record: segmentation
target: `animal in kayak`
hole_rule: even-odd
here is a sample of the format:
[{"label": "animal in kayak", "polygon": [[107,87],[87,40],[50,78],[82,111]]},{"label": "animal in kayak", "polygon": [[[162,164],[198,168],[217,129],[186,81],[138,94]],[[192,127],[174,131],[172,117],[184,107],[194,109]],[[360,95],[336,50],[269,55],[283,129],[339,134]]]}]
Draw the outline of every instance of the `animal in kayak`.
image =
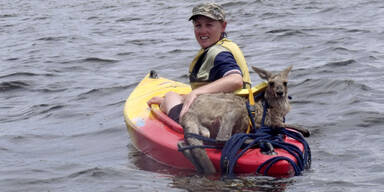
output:
[{"label": "animal in kayak", "polygon": [[[222,141],[228,140],[232,134],[245,132],[249,124],[249,118],[246,106],[246,99],[231,93],[217,93],[215,94],[207,94],[198,96],[186,114],[182,118],[180,122],[184,129],[185,139],[177,144],[181,148],[187,146],[203,146],[203,141],[194,137],[188,137],[187,134],[196,134]],[[262,99],[257,100],[254,106],[255,110],[255,117],[256,127],[258,128],[262,125],[273,128],[287,127],[284,123],[284,117],[290,110],[290,106],[287,91],[288,73],[292,70],[292,65],[284,70],[276,74],[270,72],[256,67],[251,67],[262,79],[267,80],[268,84]],[[216,172],[215,168],[211,161],[208,157],[205,149],[198,147],[184,150],[183,151],[184,156],[191,161],[199,172],[206,174],[211,174]],[[264,120],[262,123],[264,107],[267,104],[268,105]]]}]

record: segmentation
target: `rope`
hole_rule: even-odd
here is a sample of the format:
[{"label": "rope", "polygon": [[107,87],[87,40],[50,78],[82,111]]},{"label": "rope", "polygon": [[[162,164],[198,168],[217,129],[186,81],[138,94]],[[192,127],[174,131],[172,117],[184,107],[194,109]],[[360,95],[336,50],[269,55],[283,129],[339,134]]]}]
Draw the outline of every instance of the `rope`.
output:
[{"label": "rope", "polygon": [[[290,158],[283,156],[277,156],[270,159],[265,162],[258,167],[256,172],[260,173],[261,169],[265,167],[263,174],[268,176],[268,172],[273,165],[278,162],[284,160],[289,162],[295,172],[295,176],[300,175],[305,168],[310,168],[311,160],[311,154],[309,146],[301,134],[282,128],[275,130],[266,127],[258,129],[255,133],[248,134],[244,133],[234,134],[225,144],[223,148],[222,143],[214,139],[205,137],[197,134],[187,133],[186,132],[185,137],[192,137],[201,140],[205,143],[209,143],[208,145],[179,147],[179,151],[187,150],[197,148],[203,148],[222,149],[222,154],[220,162],[220,166],[222,171],[222,174],[230,177],[234,177],[234,169],[238,160],[248,149],[258,147],[263,151],[267,143],[271,144],[274,148],[280,148],[286,151],[296,159],[297,164]],[[302,143],[304,147],[304,153],[296,146],[292,144],[284,142],[282,135],[288,136]],[[248,143],[245,142],[251,140],[253,141]]]},{"label": "rope", "polygon": [[[178,151],[182,151],[197,148],[206,148],[217,149],[221,149],[222,147],[222,142],[220,142],[216,140],[211,138],[205,137],[201,135],[190,133],[185,133],[184,136],[184,138],[192,137],[197,139],[201,140],[206,143],[208,143],[211,145],[200,145],[198,146],[194,145],[190,145],[178,148]],[[221,143],[221,147],[220,145]]]},{"label": "rope", "polygon": [[[310,149],[308,143],[303,139],[301,135],[295,132],[282,128],[275,132],[275,134],[271,134],[272,131],[265,128],[263,129],[259,129],[256,133],[250,134],[244,134],[242,133],[233,135],[227,142],[222,150],[221,162],[220,163],[222,173],[230,177],[234,177],[234,168],[238,159],[249,149],[255,146],[256,143],[264,142],[268,142],[274,147],[283,149],[289,153],[295,158],[297,163],[294,162],[293,159],[283,156],[277,156],[270,159],[262,164],[258,167],[257,172],[259,173],[262,168],[266,166],[263,173],[264,175],[268,175],[269,169],[276,163],[282,160],[288,161],[291,165],[295,172],[295,176],[300,175],[303,170],[310,167],[311,160]],[[302,143],[304,147],[304,153],[296,146],[289,143],[285,143],[279,135],[282,134],[286,135],[295,139]],[[247,139],[255,139],[247,145],[244,144]],[[263,145],[259,145],[260,147]]]},{"label": "rope", "polygon": [[285,160],[289,162],[293,168],[295,172],[295,176],[301,175],[300,174],[300,170],[294,161],[287,157],[279,156],[270,159],[266,161],[258,167],[258,168],[256,172],[260,172],[262,168],[266,165],[268,165],[267,166],[263,173],[265,175],[267,175],[269,170],[273,164],[277,163],[279,161]]},{"label": "rope", "polygon": [[248,102],[246,102],[246,105],[250,121],[251,121],[250,129],[246,131],[248,132],[246,133],[250,133],[252,131],[250,130],[255,130],[256,126],[255,119],[254,110],[251,109],[251,104]]}]

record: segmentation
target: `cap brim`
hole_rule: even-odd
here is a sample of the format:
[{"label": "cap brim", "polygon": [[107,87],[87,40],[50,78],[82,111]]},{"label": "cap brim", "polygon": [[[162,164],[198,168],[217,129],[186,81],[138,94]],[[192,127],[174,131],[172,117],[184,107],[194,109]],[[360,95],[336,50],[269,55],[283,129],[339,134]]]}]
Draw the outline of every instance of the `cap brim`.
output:
[{"label": "cap brim", "polygon": [[199,16],[204,16],[214,20],[219,21],[219,20],[214,17],[214,16],[206,14],[194,14],[196,15],[192,15],[188,20],[188,21],[193,20],[194,17]]},{"label": "cap brim", "polygon": [[198,15],[193,15],[187,20],[190,21],[195,17]]}]

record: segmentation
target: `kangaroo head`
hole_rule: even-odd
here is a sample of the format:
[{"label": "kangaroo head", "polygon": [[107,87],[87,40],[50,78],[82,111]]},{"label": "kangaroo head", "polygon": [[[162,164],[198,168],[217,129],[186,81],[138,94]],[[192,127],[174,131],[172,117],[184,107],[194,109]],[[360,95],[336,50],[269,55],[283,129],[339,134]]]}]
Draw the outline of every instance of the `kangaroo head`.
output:
[{"label": "kangaroo head", "polygon": [[268,71],[252,66],[253,69],[260,77],[268,82],[268,86],[266,89],[265,95],[266,99],[283,99],[287,98],[287,94],[288,74],[291,70],[293,66],[290,66],[282,71],[276,74],[274,74]]}]

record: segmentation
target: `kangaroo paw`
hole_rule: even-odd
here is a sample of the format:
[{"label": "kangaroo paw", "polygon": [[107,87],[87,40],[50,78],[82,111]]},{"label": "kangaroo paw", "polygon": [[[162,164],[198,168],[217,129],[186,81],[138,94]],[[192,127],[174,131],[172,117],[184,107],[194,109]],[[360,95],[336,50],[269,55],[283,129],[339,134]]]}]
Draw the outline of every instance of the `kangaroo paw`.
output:
[{"label": "kangaroo paw", "polygon": [[311,135],[311,131],[310,133],[309,129],[295,125],[286,125],[286,128],[289,128],[295,130],[299,132],[305,137],[309,137]]},{"label": "kangaroo paw", "polygon": [[[191,162],[199,173],[203,173],[203,169],[200,165],[195,159],[191,153],[191,150],[189,149],[184,149],[186,150],[182,150],[183,155]],[[183,141],[179,141],[177,144],[177,145],[179,149],[189,146],[190,145],[188,145]]]}]

